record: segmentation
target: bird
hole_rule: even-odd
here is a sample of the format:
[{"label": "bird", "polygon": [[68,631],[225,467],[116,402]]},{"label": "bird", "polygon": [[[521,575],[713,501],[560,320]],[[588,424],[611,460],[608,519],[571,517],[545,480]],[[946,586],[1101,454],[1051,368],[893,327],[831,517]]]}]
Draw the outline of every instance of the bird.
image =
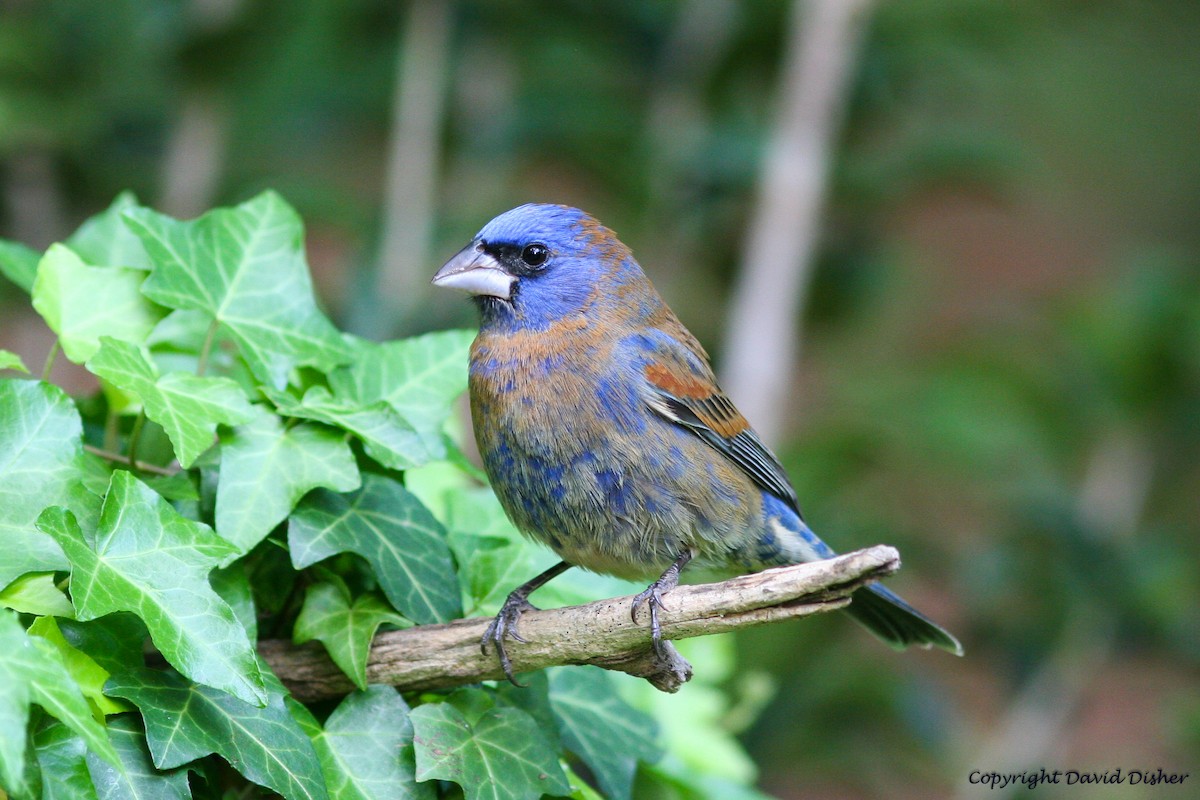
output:
[{"label": "bird", "polygon": [[[524,642],[517,627],[532,592],[572,567],[650,583],[634,600],[632,616],[648,606],[653,647],[664,657],[659,612],[686,567],[690,575],[720,579],[774,567],[826,559],[837,555],[803,520],[796,492],[782,465],[719,386],[704,348],[659,295],[627,246],[590,214],[562,204],[528,203],[498,215],[434,274],[433,285],[468,292],[479,310],[480,329],[469,351],[469,397],[475,439],[491,486],[509,518],[523,534],[550,547],[562,561],[512,591],[482,638],[483,653],[494,647],[505,676],[516,684],[505,640]],[[886,588],[875,582],[855,590],[847,612],[890,646],[936,647],[961,656],[963,648],[955,637]]]}]

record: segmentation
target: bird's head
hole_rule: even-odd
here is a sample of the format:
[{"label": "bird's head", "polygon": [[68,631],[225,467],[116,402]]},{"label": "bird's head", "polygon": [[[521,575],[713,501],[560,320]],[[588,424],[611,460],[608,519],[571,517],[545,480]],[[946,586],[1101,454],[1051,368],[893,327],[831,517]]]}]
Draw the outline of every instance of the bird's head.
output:
[{"label": "bird's head", "polygon": [[611,232],[586,213],[567,206],[544,204],[526,204],[501,214],[486,224],[473,240],[442,267],[433,278],[434,285],[463,290],[474,296],[486,327],[541,330],[590,308],[618,310],[624,298],[642,297],[635,307],[658,299],[629,250]]}]

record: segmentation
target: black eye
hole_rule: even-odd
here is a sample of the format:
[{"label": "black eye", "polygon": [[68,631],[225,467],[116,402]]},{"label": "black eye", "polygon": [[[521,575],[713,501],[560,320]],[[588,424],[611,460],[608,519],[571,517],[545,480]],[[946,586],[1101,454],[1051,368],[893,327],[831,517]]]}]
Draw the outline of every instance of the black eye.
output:
[{"label": "black eye", "polygon": [[530,267],[538,267],[545,263],[549,256],[549,251],[544,245],[535,243],[525,246],[522,250],[520,256],[523,262]]}]

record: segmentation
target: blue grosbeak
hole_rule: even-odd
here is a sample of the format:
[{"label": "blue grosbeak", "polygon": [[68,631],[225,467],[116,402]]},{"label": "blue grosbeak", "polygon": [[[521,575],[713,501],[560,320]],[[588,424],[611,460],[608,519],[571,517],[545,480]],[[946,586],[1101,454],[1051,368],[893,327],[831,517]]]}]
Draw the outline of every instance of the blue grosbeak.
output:
[{"label": "blue grosbeak", "polygon": [[[486,471],[507,514],[522,532],[550,546],[563,561],[512,592],[484,637],[484,648],[494,642],[506,674],[512,679],[505,637],[521,640],[515,626],[530,593],[573,565],[630,579],[654,579],[633,607],[649,606],[653,641],[660,647],[662,595],[677,585],[681,569],[723,577],[831,557],[836,555],[802,520],[796,495],[777,457],[766,447],[717,384],[702,347],[659,296],[626,246],[588,214],[566,206],[526,204],[496,217],[434,276],[434,284],[472,293],[481,315],[481,329],[471,348],[469,389],[475,433]],[[914,644],[962,653],[958,640],[883,587],[873,584],[855,591],[848,613],[898,650]]]}]

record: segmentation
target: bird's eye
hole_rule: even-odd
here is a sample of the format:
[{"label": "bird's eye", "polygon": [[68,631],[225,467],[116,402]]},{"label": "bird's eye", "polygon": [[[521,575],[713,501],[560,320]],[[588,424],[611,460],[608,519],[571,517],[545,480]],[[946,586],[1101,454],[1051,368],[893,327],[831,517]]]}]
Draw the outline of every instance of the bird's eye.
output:
[{"label": "bird's eye", "polygon": [[544,245],[535,243],[525,246],[522,250],[520,256],[522,261],[527,265],[531,267],[538,267],[545,263],[549,256],[549,251]]}]

